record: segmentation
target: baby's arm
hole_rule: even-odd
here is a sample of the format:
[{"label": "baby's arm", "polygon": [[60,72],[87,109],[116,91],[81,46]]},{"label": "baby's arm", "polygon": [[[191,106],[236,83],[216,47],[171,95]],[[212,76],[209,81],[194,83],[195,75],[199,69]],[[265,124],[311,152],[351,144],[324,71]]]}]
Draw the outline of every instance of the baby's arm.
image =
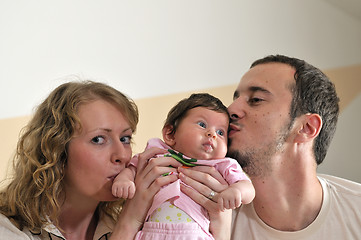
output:
[{"label": "baby's arm", "polygon": [[127,199],[132,199],[135,193],[135,189],[136,189],[134,181],[135,176],[136,172],[136,168],[135,167],[131,165],[123,169],[117,176],[114,180],[113,182],[112,189],[112,193],[115,197]]},{"label": "baby's arm", "polygon": [[251,181],[245,180],[241,180],[237,182],[232,184],[229,187],[223,191],[217,196],[217,200],[221,210],[228,209],[233,209],[237,208],[241,206],[241,204],[247,204],[251,202],[254,198],[255,196],[255,190]]}]

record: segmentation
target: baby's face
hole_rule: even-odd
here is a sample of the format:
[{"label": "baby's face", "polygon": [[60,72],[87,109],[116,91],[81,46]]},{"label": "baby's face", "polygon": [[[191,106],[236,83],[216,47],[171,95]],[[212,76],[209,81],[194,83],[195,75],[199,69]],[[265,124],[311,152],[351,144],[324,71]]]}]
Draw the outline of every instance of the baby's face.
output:
[{"label": "baby's face", "polygon": [[188,157],[206,160],[224,158],[227,152],[227,134],[229,122],[228,114],[221,113],[202,107],[197,107],[188,111],[187,115],[185,117],[180,123],[174,135],[175,142],[173,146],[173,149],[182,153]]}]

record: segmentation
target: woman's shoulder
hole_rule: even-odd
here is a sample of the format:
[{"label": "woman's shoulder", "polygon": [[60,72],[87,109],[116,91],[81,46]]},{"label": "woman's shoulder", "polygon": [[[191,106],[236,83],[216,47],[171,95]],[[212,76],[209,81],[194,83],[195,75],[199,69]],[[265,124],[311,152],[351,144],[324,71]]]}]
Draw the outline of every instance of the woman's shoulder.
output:
[{"label": "woman's shoulder", "polygon": [[9,218],[4,215],[0,213],[0,232],[1,234],[3,229],[8,229],[13,231],[17,229],[18,229],[10,220]]},{"label": "woman's shoulder", "polygon": [[15,226],[10,220],[9,218],[8,218],[4,215],[0,213],[0,233],[1,239],[23,240],[35,239],[29,231],[22,231]]}]

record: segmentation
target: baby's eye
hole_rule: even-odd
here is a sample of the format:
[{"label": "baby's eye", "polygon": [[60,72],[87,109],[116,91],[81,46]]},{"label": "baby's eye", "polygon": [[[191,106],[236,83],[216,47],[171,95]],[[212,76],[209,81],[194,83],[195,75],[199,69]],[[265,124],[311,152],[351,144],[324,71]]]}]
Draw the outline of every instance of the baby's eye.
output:
[{"label": "baby's eye", "polygon": [[196,123],[203,128],[206,128],[206,124],[204,122],[200,121],[201,122]]},{"label": "baby's eye", "polygon": [[124,136],[120,138],[120,141],[125,144],[130,144],[131,142],[132,137],[130,136]]},{"label": "baby's eye", "polygon": [[217,130],[216,133],[221,136],[224,136],[225,134],[226,133],[222,130]]},{"label": "baby's eye", "polygon": [[103,144],[104,144],[105,140],[106,139],[102,136],[97,136],[93,138],[92,139],[91,141],[96,144],[100,144],[98,145]]}]

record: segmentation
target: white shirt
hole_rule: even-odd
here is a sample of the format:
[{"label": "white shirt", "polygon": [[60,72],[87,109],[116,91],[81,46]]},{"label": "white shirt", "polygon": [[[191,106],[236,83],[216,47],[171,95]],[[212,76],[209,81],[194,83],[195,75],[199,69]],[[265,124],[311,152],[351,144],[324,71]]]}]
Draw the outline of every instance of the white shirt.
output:
[{"label": "white shirt", "polygon": [[[1,214],[0,215],[0,240],[65,240],[65,238],[55,226],[51,224],[47,225],[41,233],[42,234],[33,234],[26,228],[21,232],[16,226],[12,224],[8,218]],[[105,216],[99,220],[93,239],[94,240],[104,240],[108,239],[111,233],[114,226],[113,222],[111,220],[109,216]]]},{"label": "white shirt", "polygon": [[354,239],[361,239],[361,184],[344,179],[327,175],[319,174],[318,178],[322,186],[323,192],[323,201],[321,209],[316,219],[307,227],[299,231],[290,232],[277,230],[267,225],[259,218],[254,209],[253,204],[244,205],[233,211],[232,239],[273,239],[277,240],[288,239],[300,239],[316,240],[325,239],[329,240]]}]

